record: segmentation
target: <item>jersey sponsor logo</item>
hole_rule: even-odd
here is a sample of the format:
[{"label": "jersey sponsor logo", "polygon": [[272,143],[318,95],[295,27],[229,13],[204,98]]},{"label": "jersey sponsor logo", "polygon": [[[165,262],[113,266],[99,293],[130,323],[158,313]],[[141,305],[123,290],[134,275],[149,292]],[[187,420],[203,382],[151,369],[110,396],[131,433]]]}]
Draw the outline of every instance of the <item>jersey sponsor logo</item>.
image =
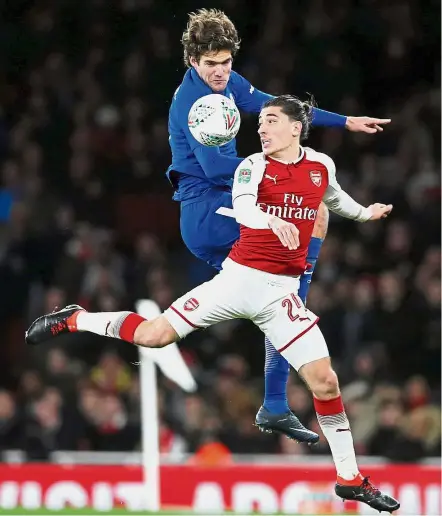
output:
[{"label": "jersey sponsor logo", "polygon": [[270,205],[262,202],[258,202],[257,205],[261,210],[270,215],[285,219],[308,220],[316,220],[318,210],[311,208],[307,206],[303,207],[291,206],[289,204],[279,205]]},{"label": "jersey sponsor logo", "polygon": [[238,182],[241,183],[246,184],[250,182],[251,178],[251,169],[242,169],[239,171],[238,178]]},{"label": "jersey sponsor logo", "polygon": [[274,182],[275,186],[276,185],[276,181],[277,175],[276,175],[273,177],[268,174],[264,174],[266,175],[264,177]]},{"label": "jersey sponsor logo", "polygon": [[249,92],[250,94],[254,94],[253,93],[255,89],[253,85],[251,85]]},{"label": "jersey sponsor logo", "polygon": [[190,312],[196,310],[199,306],[199,302],[194,298],[190,298],[184,303],[183,307],[185,311]]},{"label": "jersey sponsor logo", "polygon": [[273,215],[285,219],[310,220],[315,220],[317,215],[318,210],[304,205],[304,198],[303,196],[287,193],[283,195],[283,202],[279,205],[274,205],[258,202],[257,205],[260,209],[270,215]]},{"label": "jersey sponsor logo", "polygon": [[322,182],[322,175],[320,171],[310,171],[309,173],[312,182],[315,186],[320,187]]}]

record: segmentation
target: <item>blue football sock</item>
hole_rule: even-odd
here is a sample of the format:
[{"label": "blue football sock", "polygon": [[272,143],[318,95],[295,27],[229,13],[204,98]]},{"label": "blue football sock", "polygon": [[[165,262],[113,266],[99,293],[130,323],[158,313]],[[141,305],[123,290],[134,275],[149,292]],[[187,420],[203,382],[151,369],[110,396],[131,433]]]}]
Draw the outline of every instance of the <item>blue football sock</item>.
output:
[{"label": "blue football sock", "polygon": [[300,279],[300,285],[298,294],[304,304],[306,304],[307,296],[313,274],[319,254],[323,241],[323,239],[315,237],[312,237],[309,245],[306,262],[308,267],[306,271],[302,275]]},{"label": "blue football sock", "polygon": [[263,404],[268,411],[275,414],[280,414],[290,410],[288,405],[286,392],[290,366],[286,359],[280,354],[266,337],[265,342],[265,396]]}]

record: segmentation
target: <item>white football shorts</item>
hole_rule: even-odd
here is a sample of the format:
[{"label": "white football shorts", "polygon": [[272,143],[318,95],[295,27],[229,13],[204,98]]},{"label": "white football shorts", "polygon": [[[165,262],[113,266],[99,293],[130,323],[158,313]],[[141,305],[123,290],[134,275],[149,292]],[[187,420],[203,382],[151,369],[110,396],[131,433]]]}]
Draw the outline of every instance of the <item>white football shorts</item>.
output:
[{"label": "white football shorts", "polygon": [[[296,370],[308,363],[329,356],[327,346],[321,332],[317,329],[308,335],[310,330],[316,326],[319,318],[304,306],[297,294],[299,287],[299,277],[280,276],[241,265],[228,258],[224,261],[222,271],[211,280],[198,286],[174,302],[164,313],[164,314],[181,339],[197,329],[204,329],[223,321],[239,318],[252,320],[270,340],[277,350],[285,356]],[[302,346],[297,346],[297,342],[302,336]]]}]

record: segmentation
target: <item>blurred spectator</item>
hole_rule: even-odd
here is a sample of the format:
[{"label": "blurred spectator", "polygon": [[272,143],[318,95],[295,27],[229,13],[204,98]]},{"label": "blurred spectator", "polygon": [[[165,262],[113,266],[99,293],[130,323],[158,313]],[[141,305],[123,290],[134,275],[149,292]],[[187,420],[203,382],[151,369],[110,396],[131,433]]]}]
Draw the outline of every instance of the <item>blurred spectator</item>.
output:
[{"label": "blurred spectator", "polygon": [[131,374],[129,369],[127,366],[117,354],[112,352],[106,352],[101,357],[96,367],[93,368],[91,372],[91,380],[98,388],[104,392],[115,393],[123,393],[129,390],[131,383]]},{"label": "blurred spectator", "polygon": [[401,428],[404,423],[404,410],[400,403],[390,401],[382,404],[378,416],[378,428],[367,444],[367,450],[369,454],[381,456],[388,456],[391,452],[392,448],[401,437]]},{"label": "blurred spectator", "polygon": [[26,403],[36,401],[43,393],[44,387],[42,379],[40,374],[37,371],[30,370],[26,371],[23,371],[20,379],[20,383],[18,389],[18,395],[22,406]]},{"label": "blurred spectator", "polygon": [[287,395],[289,405],[296,414],[304,424],[311,418],[314,414],[313,404],[311,395],[308,391],[303,385],[299,384],[293,384],[293,383],[288,386]]},{"label": "blurred spectator", "polygon": [[71,360],[69,358],[63,349],[57,348],[53,348],[48,351],[47,358],[47,370],[46,379],[47,383],[59,389],[63,396],[71,396],[74,394],[75,384],[77,378],[81,372],[81,370],[78,364]]},{"label": "blurred spectator", "polygon": [[95,407],[96,413],[92,427],[89,433],[91,449],[100,451],[104,450],[119,451],[134,450],[138,444],[140,435],[139,427],[131,424],[129,420],[128,415],[121,398],[113,394],[103,394]]},{"label": "blurred spectator", "polygon": [[62,399],[60,392],[55,388],[51,389],[47,388],[41,397],[32,403],[25,425],[25,433],[24,450],[26,451],[28,460],[34,460],[39,461],[48,459],[50,452],[58,450],[75,450],[80,449],[80,440],[82,436],[80,422],[75,411],[72,411],[70,407],[65,405]]},{"label": "blurred spectator", "polygon": [[0,390],[0,451],[11,449],[18,449],[22,447],[24,443],[23,428],[21,418],[16,403],[12,394],[5,390]]}]

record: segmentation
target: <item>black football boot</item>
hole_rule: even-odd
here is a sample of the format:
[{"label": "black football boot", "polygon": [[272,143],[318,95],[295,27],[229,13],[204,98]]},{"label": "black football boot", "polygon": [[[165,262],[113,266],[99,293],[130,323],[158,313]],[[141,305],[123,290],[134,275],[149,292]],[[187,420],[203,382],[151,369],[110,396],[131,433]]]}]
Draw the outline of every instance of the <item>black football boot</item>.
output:
[{"label": "black football boot", "polygon": [[344,500],[352,500],[361,502],[368,505],[379,512],[384,511],[391,513],[400,508],[400,503],[392,497],[383,493],[372,484],[369,482],[369,477],[361,478],[361,482],[354,485],[342,484],[339,483],[339,479],[335,486],[335,494]]},{"label": "black football boot", "polygon": [[69,305],[62,309],[42,316],[38,318],[33,322],[25,333],[25,340],[28,345],[38,345],[48,341],[59,335],[76,331],[76,327],[73,322],[72,315],[79,311],[84,310],[80,305]]},{"label": "black football boot", "polygon": [[262,432],[269,433],[279,433],[299,442],[304,442],[310,444],[314,444],[318,442],[319,438],[318,434],[304,427],[297,417],[290,411],[280,414],[272,414],[262,406],[261,407],[256,415],[255,424]]}]

